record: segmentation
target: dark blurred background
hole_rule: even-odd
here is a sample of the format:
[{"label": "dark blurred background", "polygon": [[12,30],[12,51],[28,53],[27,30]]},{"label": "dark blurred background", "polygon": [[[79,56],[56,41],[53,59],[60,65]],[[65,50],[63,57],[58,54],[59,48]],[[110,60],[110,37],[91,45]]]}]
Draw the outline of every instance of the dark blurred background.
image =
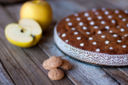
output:
[{"label": "dark blurred background", "polygon": [[0,0],[0,3],[3,4],[10,4],[17,3],[25,1],[28,1],[26,0]]},{"label": "dark blurred background", "polygon": [[[108,8],[115,8],[124,9],[128,9],[128,0],[45,0],[48,1],[51,5],[53,10],[53,14],[54,18],[53,20],[58,21],[64,17],[70,14],[77,12],[83,11],[94,8],[99,8],[103,7]],[[2,5],[6,7],[5,8],[7,7],[7,9],[12,10],[12,8],[15,8],[15,12],[18,13],[19,13],[20,8],[21,7],[17,5],[22,5],[22,2],[29,1],[27,0],[0,0],[0,4],[4,4]],[[20,16],[16,16],[18,20],[18,18]]]},{"label": "dark blurred background", "polygon": [[[70,1],[79,2],[77,3],[82,2],[86,3],[87,1],[87,3],[90,2],[94,1],[94,3],[98,5],[98,4],[100,1],[102,3],[103,2],[110,3],[112,5],[116,5],[118,7],[122,7],[120,8],[127,9],[128,7],[128,0],[46,0],[49,1],[69,1],[70,4]],[[13,4],[22,2],[27,1],[29,0],[0,0],[0,4]],[[98,2],[97,4],[96,2],[97,2]]]}]

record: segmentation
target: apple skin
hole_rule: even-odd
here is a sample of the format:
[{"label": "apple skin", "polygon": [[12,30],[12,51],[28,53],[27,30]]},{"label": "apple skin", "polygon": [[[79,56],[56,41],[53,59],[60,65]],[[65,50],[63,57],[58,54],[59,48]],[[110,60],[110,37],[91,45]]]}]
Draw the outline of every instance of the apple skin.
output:
[{"label": "apple skin", "polygon": [[36,20],[41,26],[43,30],[44,28],[44,30],[51,24],[52,20],[52,9],[48,2],[39,0],[34,0],[36,1],[29,1],[23,4],[20,11],[20,19],[25,18],[30,18]]}]

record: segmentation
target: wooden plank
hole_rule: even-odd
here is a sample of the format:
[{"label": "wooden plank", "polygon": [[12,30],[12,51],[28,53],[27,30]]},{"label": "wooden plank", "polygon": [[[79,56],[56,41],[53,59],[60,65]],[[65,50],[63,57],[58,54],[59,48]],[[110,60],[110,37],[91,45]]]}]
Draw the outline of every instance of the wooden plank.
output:
[{"label": "wooden plank", "polygon": [[111,68],[106,68],[108,67],[102,69],[104,70],[104,71],[111,76],[111,77],[122,85],[127,85],[128,83],[128,74],[126,72],[119,68],[113,68],[115,67]]},{"label": "wooden plank", "polygon": [[[118,75],[116,76],[116,75],[114,75],[115,71],[110,68],[109,70],[106,69],[106,71],[105,72],[107,72],[110,75],[110,74],[114,74],[110,76],[115,80],[120,83],[119,83],[124,84],[128,83],[128,81],[125,80],[125,81],[122,81],[122,79],[124,79],[128,77],[125,75],[124,76],[120,76],[120,74],[123,74],[121,70],[115,69]],[[95,5],[94,4],[90,6],[96,6],[96,8],[100,8],[100,7],[106,7],[106,8],[119,8],[117,6],[114,6],[111,4],[104,3],[105,1],[101,0],[101,2],[100,3],[98,1],[96,1],[97,3],[95,3],[95,1],[93,2],[98,5]],[[55,8],[58,12],[54,12],[58,14],[59,11],[61,11],[62,14],[61,15],[63,14],[64,15],[65,13],[62,12],[63,11],[65,10],[65,7],[67,7],[66,11],[67,10],[73,7],[68,7],[68,6],[74,6],[71,3],[67,2],[67,4],[70,4],[70,5],[65,5],[65,7],[62,7],[62,9],[61,10],[59,10],[60,9],[60,7],[57,7],[58,5],[55,5],[56,8]],[[83,5],[87,5],[84,2],[82,3],[83,5],[79,4],[80,5],[79,8],[81,8]],[[53,48],[53,46],[49,46],[50,44],[48,44],[49,47],[52,47],[53,50],[55,50],[55,48]],[[87,6],[88,8],[85,9],[88,9],[93,7],[89,7],[89,6]],[[54,53],[54,52],[52,52],[52,50],[50,51],[52,55],[52,53]],[[59,1],[56,2],[59,4]],[[88,5],[90,5],[89,3],[87,3]],[[75,5],[77,8],[78,6]],[[53,4],[53,2],[50,3]],[[67,12],[70,13],[70,11]],[[105,4],[107,4],[106,6]],[[75,10],[77,10],[76,8]],[[82,9],[83,11],[84,9]],[[66,14],[65,16],[67,16]],[[44,46],[46,46],[46,44]],[[47,49],[48,47],[46,47]],[[104,67],[103,69],[105,69]],[[120,76],[119,78],[118,76]],[[45,51],[48,52],[48,51]],[[61,3],[63,3],[61,2]],[[97,6],[99,6],[97,7]],[[78,10],[79,11],[79,9]],[[57,17],[58,18],[58,16]],[[60,19],[62,19],[60,18]],[[60,55],[60,53],[59,54]],[[82,0],[81,0],[82,1]],[[78,3],[79,3],[79,2]],[[91,2],[90,2],[91,3]],[[102,2],[103,2],[103,3]],[[60,6],[60,5],[59,5]],[[63,10],[64,9],[64,10]],[[61,17],[62,17],[62,16]],[[49,50],[49,49],[48,49]],[[49,53],[48,53],[49,54]]]},{"label": "wooden plank", "polygon": [[1,62],[0,63],[0,85],[14,85],[13,82],[8,75],[8,74],[4,68]]},{"label": "wooden plank", "polygon": [[[35,84],[41,85],[43,83],[48,85],[52,85],[51,83],[45,74],[38,68],[37,67],[33,62],[29,60],[29,59],[20,48],[17,48],[10,45],[2,41],[6,41],[2,39],[1,38],[1,37],[0,38],[1,40],[0,45],[1,48],[3,48],[0,53],[1,58],[0,56],[0,58],[5,66],[5,67],[7,70],[9,74],[17,85],[30,85],[34,84],[37,85]],[[0,32],[0,33],[2,33],[1,29]],[[0,34],[0,37],[1,36],[3,35]]]},{"label": "wooden plank", "polygon": [[[101,85],[110,85],[110,84],[114,85],[118,85],[118,83],[116,82],[108,76],[105,72],[100,69],[100,67],[95,66],[79,62],[79,61],[69,58],[69,57],[61,52],[56,46],[53,40],[53,38],[52,31],[48,33],[48,35],[45,35],[42,41],[39,45],[40,47],[49,57],[54,55],[59,56],[64,56],[62,57],[68,60],[74,65],[74,69],[68,72],[68,77],[74,82],[80,83],[80,85],[84,85],[86,83],[88,85],[94,85],[92,84],[96,85],[94,84]],[[52,35],[49,35],[50,33]],[[105,82],[102,82],[103,81]]]},{"label": "wooden plank", "polygon": [[103,8],[101,7],[110,8],[119,8],[117,6],[113,6],[113,5],[107,2],[104,1],[106,0],[99,0],[101,1],[93,0],[75,0],[77,1],[71,0],[57,0],[51,1],[53,0],[48,0],[52,7],[53,8],[54,20],[57,21],[61,20],[64,16],[65,17],[70,14],[77,12],[88,10],[94,8]]},{"label": "wooden plank", "polygon": [[103,0],[106,2],[112,4],[121,8],[122,9],[128,9],[128,3],[127,5],[128,1],[128,0]]},{"label": "wooden plank", "polygon": [[[39,64],[38,65],[36,64],[30,59],[29,58],[30,56],[26,54],[23,50],[23,49],[20,48],[9,44],[5,38],[4,35],[4,29],[2,29],[6,26],[5,25],[11,22],[12,22],[16,21],[12,19],[13,18],[9,16],[5,10],[5,9],[0,6],[0,12],[1,14],[0,18],[4,20],[2,21],[0,21],[0,40],[1,40],[0,44],[0,48],[2,48],[0,52],[0,56],[1,56],[0,58],[3,63],[9,74],[12,78],[14,81],[16,85],[43,85],[41,84],[48,85],[62,85],[65,83],[62,81],[56,82],[50,81],[46,74],[42,71],[43,70],[38,67],[38,66],[40,65],[41,68],[41,64]],[[71,82],[67,80],[67,77],[65,80],[67,84],[72,85],[72,83]]]},{"label": "wooden plank", "polygon": [[[74,66],[78,68],[76,68],[77,70],[74,69],[73,71],[69,72],[68,71],[68,76],[74,83],[84,85],[85,83],[89,85],[96,84],[96,83],[100,85],[104,84],[104,82],[100,82],[98,81],[100,80],[102,81],[102,79],[107,82],[106,85],[112,84],[114,85],[118,85],[115,81],[110,78],[109,77],[110,76],[106,75],[102,70],[101,71],[99,67],[97,67],[99,68],[88,65],[85,65],[81,63],[80,64],[75,64],[77,62],[79,61],[75,61],[71,59],[70,61],[72,61],[72,63],[76,65]],[[46,39],[47,36],[47,40],[41,40],[43,41],[39,43],[42,45],[40,45],[41,49],[44,48],[43,50],[50,56],[51,55],[59,55],[66,56],[60,52],[53,43],[53,39],[51,34],[49,37],[46,35],[45,38]],[[9,7],[7,8],[8,10],[13,9],[13,7]],[[62,19],[62,14],[63,12],[60,14],[60,15]],[[57,52],[53,52],[53,50],[57,50]],[[17,13],[14,15],[17,16],[17,14],[18,13],[14,12],[13,13]],[[99,75],[99,76],[94,75],[95,73]],[[104,75],[108,77],[105,78],[104,79]],[[98,78],[96,77],[100,77],[99,80],[97,80]],[[58,7],[56,7],[55,9],[56,11]],[[42,43],[47,43],[43,45],[42,44]],[[59,6],[57,5],[55,3],[55,6]],[[91,76],[89,72],[91,71]],[[12,14],[12,12],[13,11],[9,12]],[[78,70],[78,69],[82,69],[83,70]],[[57,12],[57,14],[59,13],[61,12]],[[64,11],[67,13],[69,12]],[[52,5],[53,7],[54,5],[54,4]],[[63,9],[65,10],[64,7]],[[50,34],[52,33],[47,33]],[[58,18],[57,20],[59,20]],[[47,41],[48,39],[48,43]],[[93,79],[93,83],[92,81]],[[54,7],[53,8],[54,10]],[[91,70],[88,70],[89,69]],[[96,71],[93,71],[94,70]]]},{"label": "wooden plank", "polygon": [[[35,47],[28,49],[24,49],[25,52],[28,56],[29,54],[29,57],[41,70],[47,74],[47,71],[44,69],[43,69],[41,65],[44,60],[48,58],[47,54],[46,56],[45,54],[40,48],[36,46],[37,47]],[[56,84],[54,85],[56,85],[57,82],[58,84],[59,85],[73,85],[73,84],[69,79],[68,80],[66,76],[65,78],[59,81],[60,82],[56,81],[54,81],[52,82]]]},{"label": "wooden plank", "polygon": [[[63,1],[59,0],[55,0],[54,2],[49,0],[49,1],[53,8],[54,14],[54,19],[55,21],[59,21],[59,20],[68,15],[75,12],[81,11],[92,8],[93,7],[99,8],[101,7],[114,8],[118,8],[117,6],[113,6],[112,4],[105,3],[105,1],[103,0],[102,2],[102,0],[98,2],[98,1],[93,0],[89,1],[80,0],[78,3],[78,1],[74,2],[73,0],[67,0]],[[52,40],[51,35],[44,35],[45,39],[44,39],[39,43],[41,43],[40,45],[41,49],[50,56],[53,55],[58,55],[67,56],[62,53],[62,52],[57,49],[53,43],[53,38]],[[77,71],[78,72],[80,72],[76,70],[76,72],[74,70],[74,74],[73,75],[71,70],[71,73],[69,73],[68,77],[73,81],[78,84],[80,81],[80,84],[84,84],[85,83],[84,79],[87,80],[87,84],[93,84],[87,79],[86,78],[86,74],[82,72],[87,71],[87,72],[90,71],[85,69],[85,68],[90,69],[88,68],[92,68],[94,69],[94,66],[86,65],[89,67],[84,67],[83,63],[79,65],[76,64],[75,67],[80,67],[79,69],[83,69],[80,73],[82,78],[79,79],[79,80],[75,78],[79,78],[80,75],[76,76]],[[120,83],[123,84],[127,83],[127,81],[122,82],[121,79],[123,79],[128,76],[125,75],[120,78],[120,77],[114,75],[114,73],[115,71],[110,68],[109,70],[104,70],[104,67],[103,70],[108,74],[106,74],[103,72],[104,74],[108,76],[109,75],[113,78],[109,80],[115,81],[113,82],[117,81],[119,83],[115,83],[118,84]],[[18,6],[13,7],[11,6],[12,7],[7,7],[8,10],[16,8],[18,8]],[[122,71],[121,71],[117,69],[115,69],[118,74],[122,74]],[[79,61],[75,61],[73,60],[72,62],[72,59],[68,58],[73,64],[77,62]],[[102,71],[99,67],[97,68],[100,69],[99,73],[101,71]],[[57,52],[52,51],[54,50],[57,50]],[[17,15],[18,10],[16,13],[16,17]],[[48,38],[46,41],[46,37]],[[92,80],[96,80],[94,79],[96,78],[92,79]],[[81,68],[82,65],[83,68]],[[49,32],[48,34],[50,34]],[[103,81],[102,83],[104,83]],[[76,8],[73,8],[74,7]],[[95,67],[96,68],[98,67]]]},{"label": "wooden plank", "polygon": [[19,4],[9,5],[5,5],[4,7],[6,11],[9,15],[12,19],[13,17],[13,20],[17,21],[21,18],[19,18],[20,9],[22,4],[20,2]]}]

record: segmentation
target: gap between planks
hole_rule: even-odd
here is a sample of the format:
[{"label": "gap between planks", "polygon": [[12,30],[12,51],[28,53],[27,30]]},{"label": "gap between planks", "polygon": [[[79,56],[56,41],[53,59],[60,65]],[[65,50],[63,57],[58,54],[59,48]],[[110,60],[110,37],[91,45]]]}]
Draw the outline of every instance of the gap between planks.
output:
[{"label": "gap between planks", "polygon": [[[30,57],[26,55],[22,49],[11,45],[7,42],[4,36],[4,29],[1,29],[5,27],[5,25],[16,20],[11,19],[13,18],[9,16],[6,12],[2,6],[0,6],[1,17],[0,18],[4,20],[1,22],[0,23],[1,26],[0,27],[1,28],[0,31],[0,37],[1,35],[0,40],[1,40],[0,44],[0,47],[3,48],[0,53],[1,57],[0,57],[5,66],[5,67],[8,71],[11,76],[14,80],[17,85],[39,85],[43,84],[48,85],[62,85],[65,83],[62,81],[57,82],[51,81],[47,78],[46,74],[43,73],[42,70],[41,70],[36,66],[34,62],[33,62],[28,58]],[[65,80],[67,84],[72,85],[72,83],[66,78],[62,80]]]},{"label": "gap between planks", "polygon": [[14,81],[11,79],[7,71],[6,70],[6,69],[1,61],[0,62],[0,85],[15,85]]},{"label": "gap between planks", "polygon": [[[110,75],[111,73],[109,73],[108,69],[107,71]],[[48,52],[44,51],[45,52],[47,53]],[[111,72],[111,68],[110,71]],[[41,46],[41,48],[42,48],[42,47]]]}]

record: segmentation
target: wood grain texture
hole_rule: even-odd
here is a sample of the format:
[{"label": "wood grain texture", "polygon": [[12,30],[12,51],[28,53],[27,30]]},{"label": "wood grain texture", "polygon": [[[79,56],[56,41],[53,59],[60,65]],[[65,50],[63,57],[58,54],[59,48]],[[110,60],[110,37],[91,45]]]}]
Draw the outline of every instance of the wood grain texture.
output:
[{"label": "wood grain texture", "polygon": [[[44,42],[45,40],[42,41],[41,43],[47,43],[44,46],[41,46],[41,44],[40,44],[41,48],[44,48],[43,50],[49,55],[55,55],[55,54],[58,54],[59,55],[61,54],[62,56],[64,56],[62,53],[62,52],[59,52],[59,54],[58,54],[58,51],[57,52],[53,52],[53,50],[56,50],[57,49],[58,50],[55,46],[54,44],[52,44],[53,43],[53,39],[51,39],[51,41],[50,41],[50,38],[52,35],[49,36],[49,37],[47,37],[48,39],[47,39],[50,43],[47,42]],[[83,74],[81,74],[82,76],[79,80],[74,78],[78,78],[80,76],[77,74],[78,76],[75,75],[75,76],[72,77],[72,76],[69,76],[69,78],[74,81],[75,84],[76,82],[79,83],[80,82],[80,84],[83,84],[84,85],[85,82],[85,80],[88,80],[86,82],[89,85],[94,84],[95,82],[91,83],[90,79],[88,79],[86,77],[85,72],[84,75]],[[15,8],[17,6],[11,7],[11,8],[7,8],[9,10]],[[77,67],[80,67],[79,69],[81,69],[81,66],[83,66],[83,64],[81,64],[81,66],[77,65]],[[71,74],[74,75],[77,72],[77,69],[76,72],[74,72],[74,74],[72,74],[72,72],[68,74],[71,75]],[[11,11],[11,15],[12,13],[17,13],[19,11],[17,10],[17,12],[15,12],[14,11],[13,12]],[[83,71],[85,71],[85,68],[82,70],[82,72],[80,71],[80,73],[83,73]],[[95,78],[93,80],[97,78],[97,76],[95,77],[95,75],[93,75]],[[49,48],[52,53],[49,53]],[[18,15],[16,14],[16,16],[18,20]],[[110,80],[114,81],[110,78]],[[109,84],[108,83],[106,85],[109,85],[110,83]],[[20,7],[17,7],[17,8],[20,8]],[[49,47],[46,47],[46,46],[49,46]],[[76,63],[76,61],[73,62]],[[85,78],[82,80],[82,78]],[[102,79],[99,79],[99,80],[102,80]],[[49,33],[50,35],[51,33]],[[101,84],[103,84],[103,82]],[[55,53],[55,54],[52,54]],[[78,71],[79,74],[79,71]],[[44,47],[45,46],[45,48]],[[51,49],[51,48],[53,48]],[[48,49],[46,50],[46,49]],[[92,71],[93,72],[93,70]],[[109,82],[107,81],[107,82]],[[54,8],[54,7],[53,7]],[[57,7],[58,8],[58,7]],[[64,10],[65,10],[65,9]],[[58,13],[58,12],[57,12]],[[61,15],[62,15],[62,14]],[[61,18],[60,18],[61,19]],[[58,19],[59,20],[59,19]],[[52,42],[51,41],[52,41]],[[49,45],[50,45],[50,46]],[[87,71],[88,72],[88,71]],[[100,72],[99,72],[100,73]],[[99,74],[98,74],[99,75]],[[116,84],[116,83],[115,83]]]},{"label": "wood grain texture", "polygon": [[[53,30],[49,31],[42,36],[44,36],[43,38],[37,47],[35,47],[27,49],[21,49],[13,46],[7,45],[7,47],[11,48],[12,46],[13,50],[15,47],[18,51],[14,52],[20,54],[19,51],[21,51],[25,57],[20,58],[15,58],[17,56],[14,56],[14,58],[11,58],[8,59],[12,59],[11,61],[13,61],[13,59],[18,63],[20,63],[20,66],[21,67],[23,68],[25,66],[21,62],[25,60],[25,63],[30,62],[30,63],[28,64],[33,65],[32,63],[34,63],[35,67],[33,67],[41,70],[45,73],[44,74],[48,73],[41,67],[41,62],[49,56],[49,57],[53,55],[59,56],[63,56],[63,58],[67,59],[74,65],[74,69],[68,72],[67,73],[68,78],[71,79],[72,82],[77,85],[117,85],[127,85],[128,81],[128,72],[127,67],[122,68],[118,68],[104,67],[96,66],[85,63],[80,62],[76,60],[72,59],[60,51],[56,46],[53,39]],[[90,9],[94,7],[99,8],[103,7],[110,8],[121,8],[121,6],[116,5],[105,0],[98,0],[100,1],[94,0],[80,0],[76,1],[72,0],[48,0],[49,2],[52,6],[54,13],[54,21],[57,22],[59,21],[64,17],[68,15],[73,13]],[[19,5],[14,5],[6,6],[4,10],[6,10],[7,14],[11,14],[9,15],[4,14],[11,17],[6,18],[7,17],[0,17],[0,18],[4,19],[8,19],[9,18],[9,21],[5,20],[6,21],[0,21],[0,26],[4,27],[6,24],[12,21],[18,21],[19,17],[19,11],[21,4],[17,4]],[[62,85],[70,85],[72,84],[69,80],[64,80],[64,82],[66,83],[61,82],[58,84]],[[59,82],[52,82],[52,84],[58,83]],[[51,25],[51,29],[53,29],[54,23],[52,27]],[[6,68],[14,68],[10,66]],[[7,41],[5,45],[8,44]],[[69,84],[68,84],[65,82],[69,82]],[[2,38],[4,41],[6,40]],[[2,45],[4,43],[3,41]],[[46,53],[47,55],[44,54]],[[28,69],[25,71],[26,72]],[[26,76],[25,78],[27,79]],[[1,10],[0,12],[1,14]],[[2,35],[1,33],[0,35]],[[6,50],[8,50],[7,48]],[[4,60],[3,58],[2,60]],[[26,69],[25,67],[24,69]],[[33,78],[32,80],[34,80]],[[4,49],[5,51],[5,48]],[[8,54],[9,56],[9,53]],[[11,75],[11,72],[10,73]]]},{"label": "wood grain texture", "polygon": [[[78,65],[76,64],[77,65],[73,67],[78,67],[74,69],[76,69],[74,72],[72,70],[71,73],[68,73],[68,77],[76,84],[79,84],[84,85],[86,83],[88,85],[92,85],[97,83],[98,84],[101,85],[104,83],[102,82],[103,83],[98,83],[99,81],[96,80],[97,78],[97,76],[93,74],[92,74],[91,74],[90,78],[91,76],[95,77],[93,78],[88,79],[86,76],[86,73],[82,73],[86,70],[85,69],[83,66],[85,65],[81,64],[80,65],[82,66],[79,66],[79,63]],[[40,45],[41,49],[43,48],[48,50],[44,50],[45,52],[49,54],[52,55],[58,54],[59,51],[59,50],[57,49],[53,41],[53,37],[51,32],[53,31],[49,31],[48,35],[49,34],[51,34],[50,37],[47,37],[47,35],[43,38],[47,38],[46,40],[50,41],[49,42],[45,42],[45,39],[43,39],[40,43]],[[32,53],[32,49],[27,50],[25,49],[24,49],[27,54],[31,56],[31,57],[34,62],[39,63],[39,60],[41,60],[41,57],[37,58],[38,57],[34,58],[34,54],[35,56],[39,56],[38,54],[39,52],[39,54],[43,55],[39,50],[37,47],[36,49],[38,52],[37,54],[34,50]],[[108,78],[107,78],[104,77],[105,73],[101,70],[95,72],[97,73],[95,74],[100,75],[98,76],[103,78],[98,80],[102,80],[102,79],[107,82],[106,85],[108,85],[112,83],[113,81],[113,85],[117,85],[113,80],[112,81],[110,77],[110,80],[108,79],[109,77],[106,75]],[[16,10],[12,11],[10,11],[10,14],[13,15],[17,16],[15,19],[19,19],[18,18],[17,12],[13,12]],[[53,52],[53,51],[54,50],[58,50],[58,51],[54,52],[56,54],[48,53],[49,51],[49,50]],[[98,69],[92,66],[92,68],[90,69],[92,72],[93,73],[93,69],[94,70]],[[14,6],[14,8],[13,7],[9,8],[7,8],[8,10],[12,9],[10,10],[14,9],[16,6]],[[42,46],[41,44],[44,44],[42,43],[46,43],[46,45]],[[77,62],[78,61],[72,61],[73,64]],[[94,82],[93,83],[91,79],[95,80]],[[51,47],[52,45],[52,48],[54,47],[54,49],[52,49],[51,50]],[[45,46],[50,46],[50,47],[45,48],[47,47]],[[65,56],[61,53],[60,51],[61,55]],[[89,67],[87,66],[86,68],[88,69]],[[83,69],[79,71],[80,70],[76,70],[79,69]],[[18,8],[20,8],[19,6]],[[17,11],[19,11],[18,9]],[[14,14],[15,13],[17,14]],[[88,70],[87,71],[88,73]],[[88,74],[89,76],[89,73]]]},{"label": "wood grain texture", "polygon": [[[73,13],[77,11],[81,11],[92,8],[92,7],[101,8],[99,7],[114,8],[120,8],[118,7],[113,5],[106,2],[102,0],[103,1],[99,0],[102,2],[99,3],[98,1],[96,4],[96,1],[92,2],[86,1],[87,2],[89,3],[82,3],[83,2],[86,2],[82,0],[81,1],[81,3],[79,2],[77,3],[76,2],[75,6],[72,5],[74,5],[74,2],[73,3],[69,3],[67,0],[67,4],[69,4],[71,5],[66,5],[64,6],[63,4],[64,8],[63,6],[61,10],[59,6],[61,5],[56,5],[55,6],[52,1],[51,4],[53,4],[52,6],[57,8],[55,8],[55,11],[58,11],[54,13],[58,13],[56,14],[61,13],[63,14],[60,14],[60,18],[58,19],[59,14],[57,17],[57,21],[58,21],[64,17],[68,15],[69,14],[63,13],[64,10],[64,12],[67,11],[67,13]],[[119,83],[117,84],[121,84],[126,85],[128,83],[127,78],[127,75],[120,76],[125,73],[121,72],[124,71],[122,69],[118,70],[120,69],[116,68],[114,70],[110,68],[102,68],[107,70],[105,72],[109,74],[107,75],[111,75],[112,79],[113,79]],[[54,52],[52,52],[52,50],[56,50],[54,49],[56,48],[52,48],[54,47],[52,46],[48,46],[52,44],[48,44],[46,48],[50,47],[51,48],[52,47],[51,53],[48,53],[48,55],[53,53],[55,56]],[[74,7],[78,7],[77,8],[77,9],[74,10],[76,11],[72,10],[69,9]],[[59,4],[59,1],[57,0],[56,1],[58,1],[54,3],[58,4],[57,3]],[[60,51],[58,55],[60,55],[61,52]],[[117,75],[113,74],[116,72],[116,74],[119,74]],[[126,80],[122,81],[123,79],[127,79]],[[66,3],[64,0],[65,4],[66,4]],[[43,45],[46,46],[46,45],[47,44]],[[61,0],[60,2],[62,3]],[[89,5],[92,4],[94,5]],[[78,3],[80,3],[80,4],[78,4]],[[69,6],[73,6],[71,7]],[[44,50],[46,50],[45,48]],[[48,52],[47,50],[46,52]],[[66,8],[68,9],[65,9]],[[64,16],[61,16],[62,15]]]},{"label": "wood grain texture", "polygon": [[[4,20],[0,22],[0,40],[1,40],[0,44],[0,48],[2,48],[0,52],[0,56],[1,56],[0,58],[2,62],[5,66],[5,67],[7,70],[9,74],[14,81],[16,85],[43,85],[41,84],[48,85],[64,85],[63,81],[66,81],[66,84],[72,85],[71,81],[66,78],[64,78],[64,80],[57,82],[50,81],[48,77],[47,76],[46,72],[43,72],[41,68],[41,63],[35,63],[33,60],[31,60],[29,55],[27,54],[26,53],[23,49],[9,44],[5,38],[4,35],[4,29],[5,25],[9,23],[14,22],[13,18],[8,15],[8,12],[7,14],[5,10],[1,5],[0,7],[0,11],[1,15],[2,15],[4,16],[0,16],[1,19],[5,19]],[[35,51],[37,54],[38,52],[38,50],[34,50],[34,47],[33,49],[34,52],[32,52],[30,52],[34,54]],[[42,57],[42,59],[46,59],[46,57],[44,58],[41,54],[40,56],[40,61]],[[38,56],[36,55],[37,56],[33,56],[34,57]],[[40,62],[42,62],[41,60]],[[38,66],[36,65],[38,64]]]},{"label": "wood grain texture", "polygon": [[103,0],[106,2],[114,5],[122,9],[128,9],[128,0]]},{"label": "wood grain texture", "polygon": [[128,74],[121,69],[120,68],[116,68],[112,67],[114,68],[103,68],[103,70],[107,73],[115,80],[120,84],[123,85],[127,85],[128,83],[128,75],[127,77]]},{"label": "wood grain texture", "polygon": [[10,78],[8,74],[4,68],[4,67],[0,61],[0,85],[14,85],[13,82]]},{"label": "wood grain texture", "polygon": [[[106,69],[105,73],[106,72],[109,74],[114,74],[110,76],[120,84],[124,84],[125,85],[127,83],[128,83],[127,79],[126,81],[122,82],[122,79],[124,79],[128,77],[126,75],[122,76],[120,75],[124,73],[122,72],[121,68],[120,70],[117,68],[114,69],[114,70],[110,68],[104,68],[102,69]],[[99,5],[99,1],[97,5],[94,0],[93,5],[90,6],[95,6],[97,7],[95,8],[101,7],[114,8],[119,8],[116,6],[114,6],[111,4],[104,3],[106,2],[102,0]],[[84,7],[82,10],[87,9],[89,9],[93,7],[88,8],[90,7],[89,6],[85,7]],[[61,8],[60,11],[61,13],[62,11],[65,10],[65,7],[61,7],[63,8],[63,10]],[[56,7],[56,9],[58,12],[56,12],[56,13],[60,12],[58,11],[59,9],[60,7]],[[114,75],[115,70],[116,70],[118,75]],[[54,48],[51,46],[49,46],[50,45],[52,44],[50,44],[49,43],[48,47],[46,48],[50,47]],[[51,51],[49,52],[52,52],[47,54],[50,54],[55,53]],[[70,12],[70,10],[69,11],[68,9],[67,7],[66,11],[67,9],[69,14]],[[80,8],[83,6],[80,4],[79,7]],[[68,15],[64,15],[65,13],[62,14],[65,16],[66,16]],[[86,4],[90,5],[91,4],[87,3]],[[84,6],[86,5],[84,4],[86,3],[81,3],[85,5]],[[96,5],[94,5],[95,2]],[[108,69],[110,69],[110,70],[106,70]],[[89,2],[89,1],[85,1],[88,2]],[[52,1],[51,3],[53,4]],[[60,2],[55,2],[58,3]],[[71,3],[70,6],[73,6],[71,5]],[[57,6],[59,5],[54,5]],[[69,7],[69,8],[70,9],[71,7]],[[77,10],[76,8],[75,11]],[[68,2],[66,3],[68,4]],[[46,46],[45,44],[44,46]],[[46,52],[48,52],[47,50]],[[123,82],[127,82],[125,83]],[[81,1],[82,1],[83,0],[81,0]],[[78,1],[78,3],[79,3],[79,2]],[[92,2],[90,2],[90,3],[91,3]],[[69,5],[67,6],[68,7]],[[57,8],[58,8],[58,9],[57,10]],[[79,10],[78,9],[78,11],[79,11]],[[60,19],[61,19],[61,18],[60,17]],[[51,41],[52,41],[52,40],[51,39]],[[54,49],[55,51],[55,48]],[[49,49],[48,48],[48,50],[49,50]],[[60,53],[59,54],[60,56]]]},{"label": "wood grain texture", "polygon": [[52,7],[53,8],[54,20],[57,21],[61,20],[64,16],[65,17],[70,14],[77,12],[88,10],[94,8],[103,8],[101,7],[110,8],[118,8],[118,6],[113,5],[109,3],[104,0],[97,0],[99,1],[95,0],[75,0],[77,1],[71,0],[57,0],[51,1],[53,0],[48,0]]},{"label": "wood grain texture", "polygon": [[[102,84],[106,85],[110,85],[110,84],[114,85],[118,85],[118,83],[116,82],[107,75],[104,71],[100,69],[100,67],[83,63],[80,62],[76,60],[72,59],[60,51],[56,46],[53,39],[53,35],[52,33],[54,32],[51,32],[44,36],[46,38],[44,38],[42,43],[41,41],[39,45],[40,47],[49,57],[54,55],[59,56],[63,56],[63,58],[67,59],[73,64],[74,68],[74,69],[68,72],[68,77],[75,83],[80,83],[80,85],[85,85],[83,84],[92,85],[104,85]],[[48,40],[45,39],[47,38]],[[49,35],[50,34],[52,35]],[[103,81],[105,82],[102,82]]]}]

